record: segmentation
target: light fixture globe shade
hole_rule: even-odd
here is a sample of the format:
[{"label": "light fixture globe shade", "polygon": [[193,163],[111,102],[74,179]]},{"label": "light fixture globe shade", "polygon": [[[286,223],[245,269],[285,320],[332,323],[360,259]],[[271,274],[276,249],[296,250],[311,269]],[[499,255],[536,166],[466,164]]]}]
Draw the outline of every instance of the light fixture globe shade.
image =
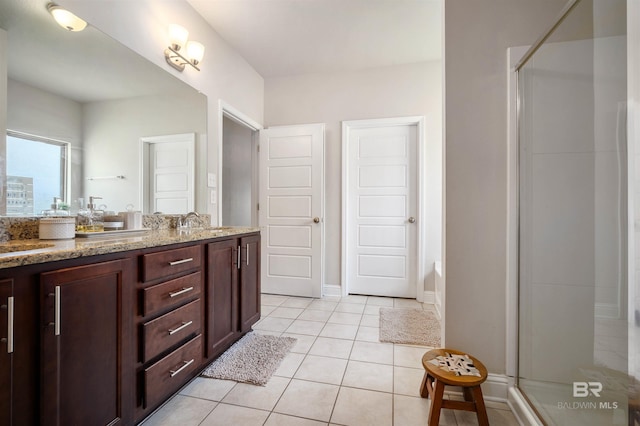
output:
[{"label": "light fixture globe shade", "polygon": [[61,27],[73,32],[81,31],[85,29],[87,25],[86,22],[67,10],[62,8],[54,3],[49,3],[47,8],[50,13],[56,21]]},{"label": "light fixture globe shade", "polygon": [[187,42],[189,33],[185,28],[177,24],[169,24],[169,43],[170,47],[177,51],[184,47]]},{"label": "light fixture globe shade", "polygon": [[189,41],[186,47],[187,53],[187,57],[194,65],[198,65],[202,60],[204,53],[205,48],[203,44],[195,41]]}]

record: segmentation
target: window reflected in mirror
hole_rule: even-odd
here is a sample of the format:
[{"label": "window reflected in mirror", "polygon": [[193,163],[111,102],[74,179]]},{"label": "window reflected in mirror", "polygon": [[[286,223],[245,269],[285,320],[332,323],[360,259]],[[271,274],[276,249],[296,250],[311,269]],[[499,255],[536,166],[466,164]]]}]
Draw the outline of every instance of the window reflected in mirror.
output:
[{"label": "window reflected in mirror", "polygon": [[7,184],[6,212],[8,216],[38,215],[47,210],[59,199],[59,207],[63,208],[68,205],[67,194],[69,147],[69,143],[41,137],[13,132],[7,132],[7,150],[6,154]]}]

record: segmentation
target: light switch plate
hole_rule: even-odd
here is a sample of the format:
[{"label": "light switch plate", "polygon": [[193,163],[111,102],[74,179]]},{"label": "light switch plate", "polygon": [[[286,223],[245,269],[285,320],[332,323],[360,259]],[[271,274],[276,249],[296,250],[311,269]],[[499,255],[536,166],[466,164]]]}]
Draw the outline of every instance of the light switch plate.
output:
[{"label": "light switch plate", "polygon": [[208,173],[208,187],[213,188],[215,188],[217,185],[217,177],[215,173]]}]

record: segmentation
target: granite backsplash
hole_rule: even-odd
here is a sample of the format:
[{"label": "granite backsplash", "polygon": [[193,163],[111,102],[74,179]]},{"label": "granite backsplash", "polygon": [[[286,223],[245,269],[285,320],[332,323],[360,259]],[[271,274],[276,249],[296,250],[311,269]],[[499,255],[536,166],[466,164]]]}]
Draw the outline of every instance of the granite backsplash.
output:
[{"label": "granite backsplash", "polygon": [[[39,239],[39,217],[0,217],[0,242],[6,242],[12,240]],[[180,215],[143,215],[143,227],[153,229],[169,229],[176,228]],[[211,218],[209,214],[200,214],[200,216],[192,218],[193,226],[207,227],[212,226],[210,222]]]}]

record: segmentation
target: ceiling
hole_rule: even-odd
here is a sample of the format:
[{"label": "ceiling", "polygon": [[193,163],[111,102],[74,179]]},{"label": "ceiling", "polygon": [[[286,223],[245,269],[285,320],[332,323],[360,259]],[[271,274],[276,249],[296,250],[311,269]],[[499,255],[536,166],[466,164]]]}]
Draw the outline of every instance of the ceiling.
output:
[{"label": "ceiling", "polygon": [[442,5],[441,0],[187,0],[210,25],[265,78],[292,75],[315,73],[340,72],[441,59]]},{"label": "ceiling", "polygon": [[[441,59],[441,0],[187,0],[232,47],[238,52],[265,78],[289,75],[348,71]],[[80,33],[66,32],[56,25],[46,9],[47,0],[0,0],[0,27],[9,30],[9,76],[30,85],[83,102],[156,94],[158,87],[164,87],[166,91],[179,90],[184,83],[113,40],[91,26]],[[83,79],[76,78],[81,69]]]}]

